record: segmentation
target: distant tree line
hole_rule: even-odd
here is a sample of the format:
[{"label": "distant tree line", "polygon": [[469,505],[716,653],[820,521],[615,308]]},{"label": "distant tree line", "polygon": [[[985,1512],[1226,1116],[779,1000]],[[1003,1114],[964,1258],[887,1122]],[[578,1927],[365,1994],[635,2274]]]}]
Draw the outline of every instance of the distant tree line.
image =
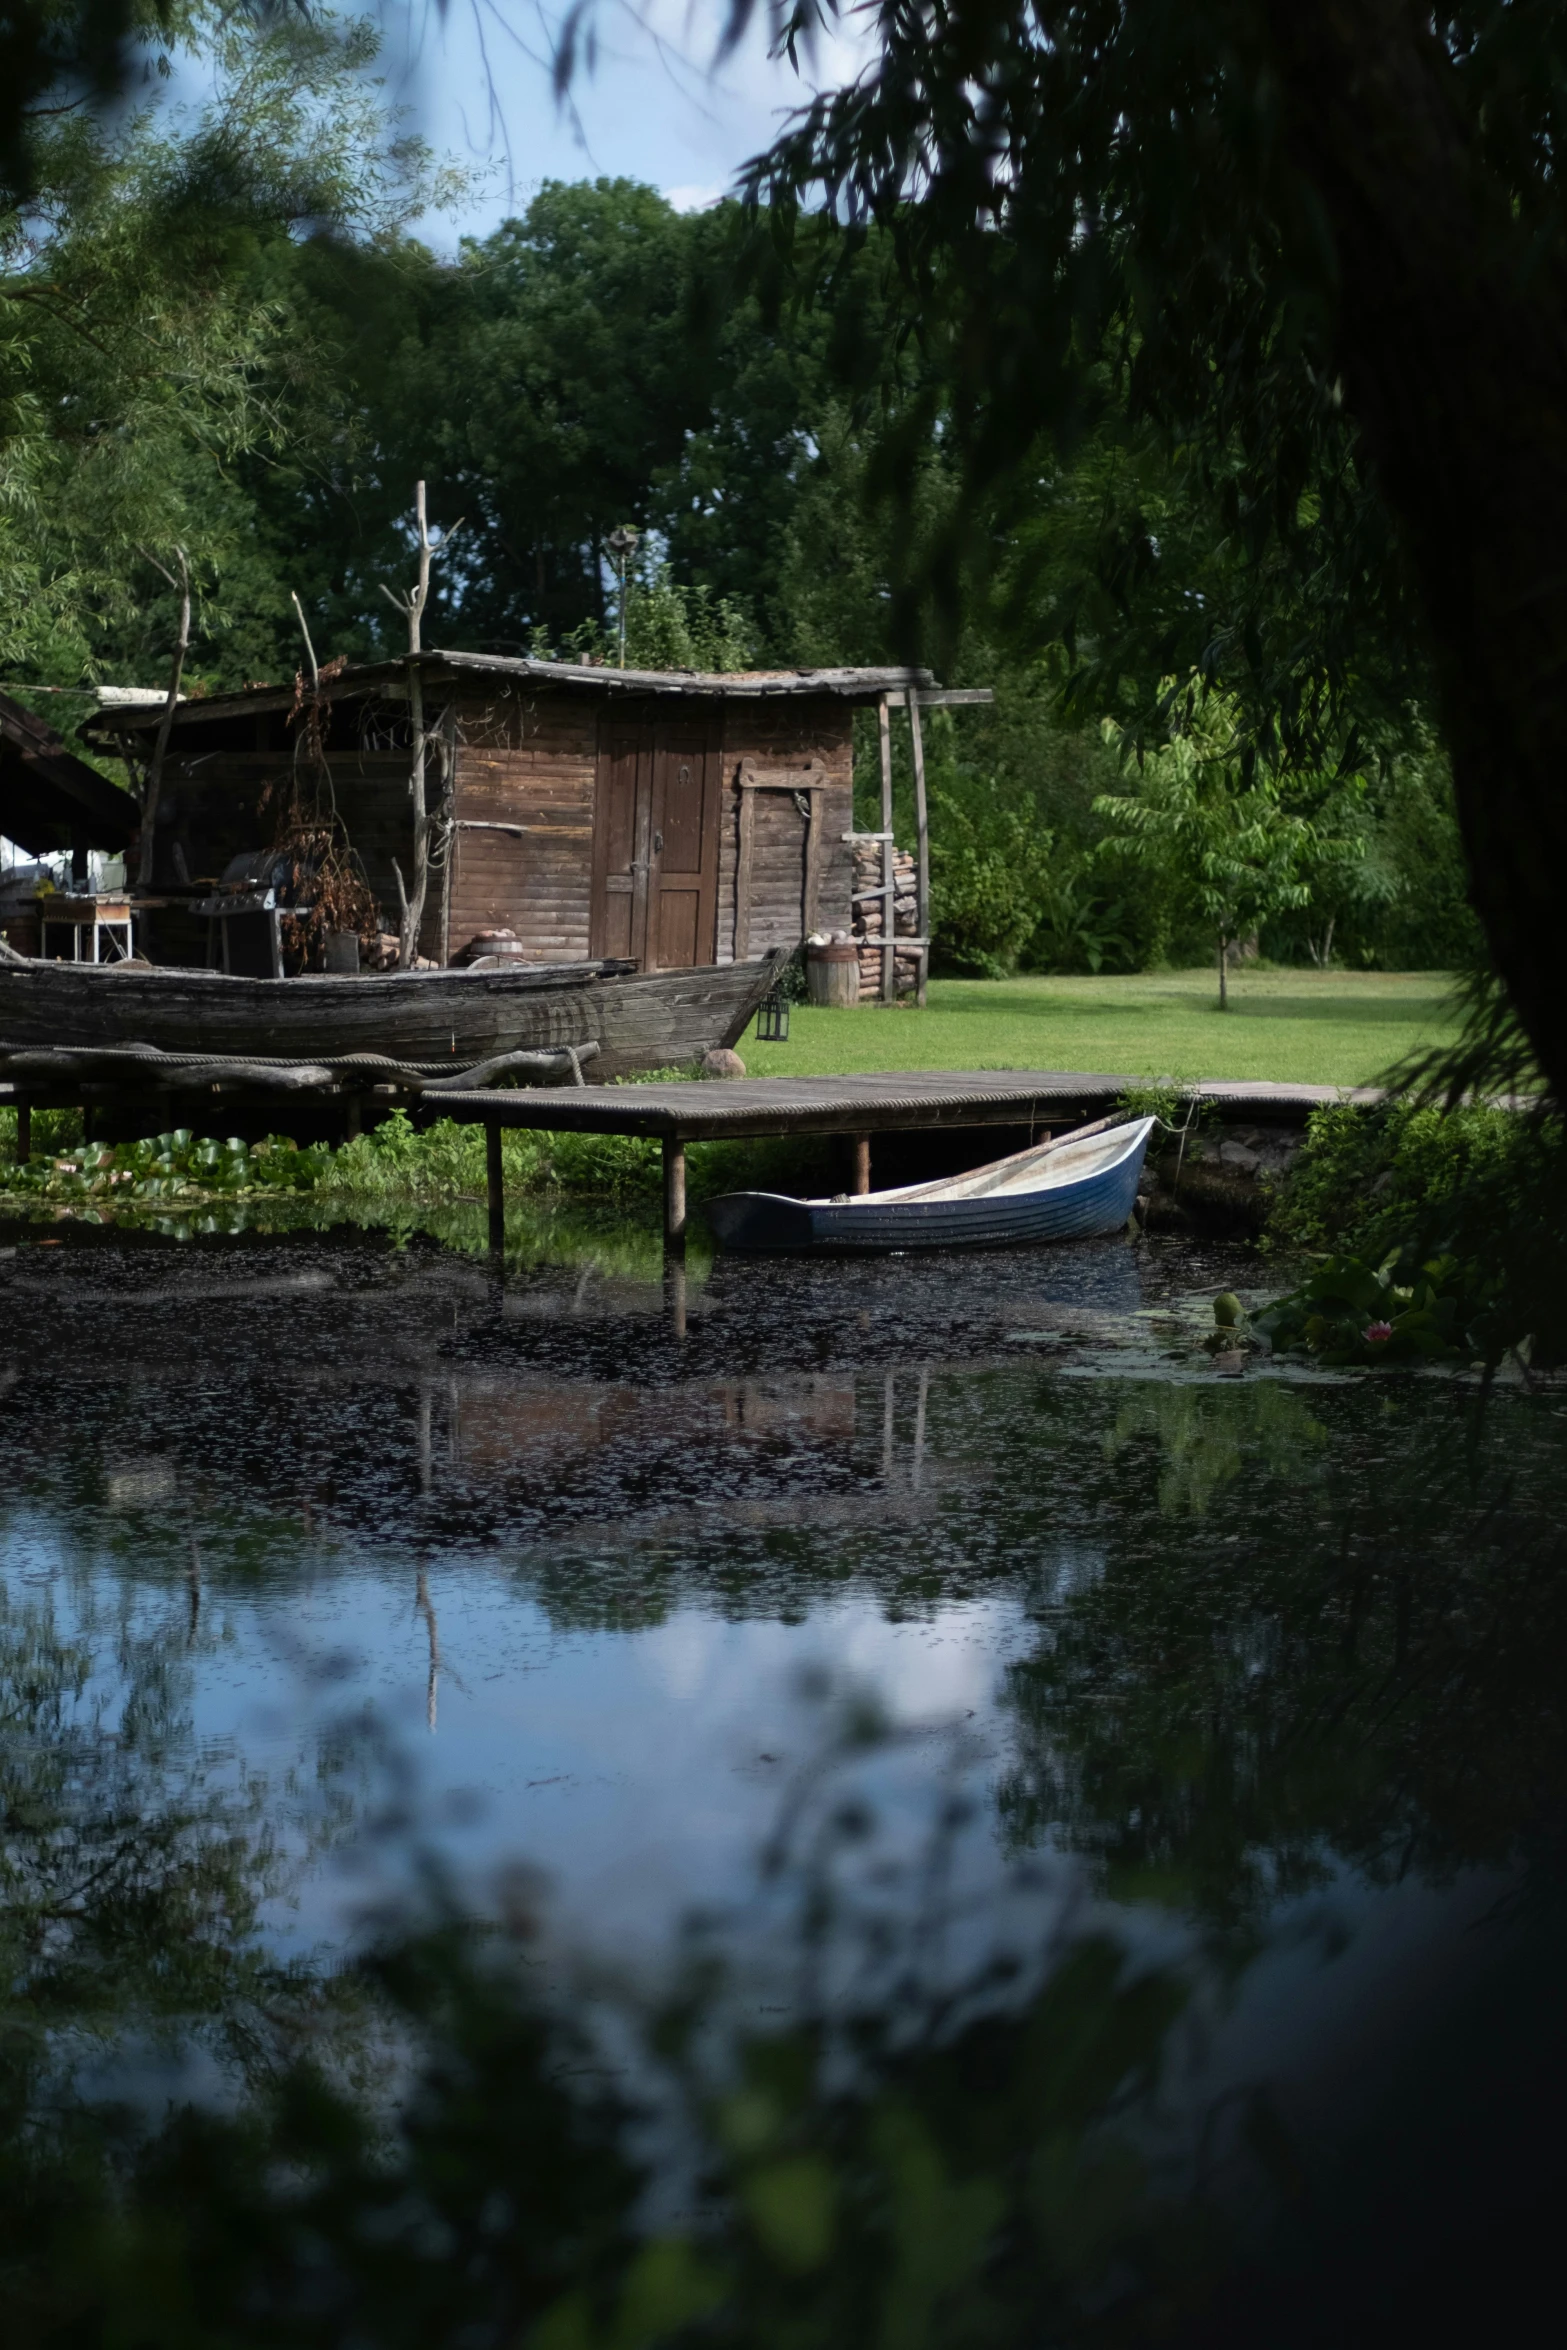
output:
[{"label": "distant tree line", "polygon": [[[1448,776],[1429,721],[1427,683],[1390,626],[1360,649],[1361,690],[1313,734],[1297,722],[1311,688],[1277,667],[1293,745],[1258,784],[1254,706],[1237,707],[1232,779],[1295,852],[1219,919],[1168,807],[1166,745],[1203,735],[1191,688],[1224,689],[1224,663],[1200,664],[1192,612],[1233,617],[1240,597],[1268,640],[1324,649],[1336,617],[1306,562],[1255,566],[1238,497],[1154,435],[1111,369],[1070,432],[979,491],[944,426],[956,395],[940,345],[904,332],[893,229],[843,236],[806,221],[780,258],[737,202],[687,214],[629,180],[545,185],[518,218],[443,255],[410,228],[461,190],[384,110],[365,24],[194,10],[148,39],[202,55],[214,95],[176,130],[153,105],[109,128],[86,111],[37,118],[0,232],[0,676],[10,686],[162,681],[175,628],[172,556],[188,558],[198,605],[187,683],[209,691],[290,676],[300,663],[296,592],[321,657],[379,658],[399,649],[399,627],[380,590],[405,570],[412,482],[427,480],[433,521],[464,526],[440,577],[425,642],[501,652],[607,656],[621,620],[608,538],[623,523],[641,534],[626,588],[628,658],[675,667],[935,658],[949,682],[993,684],[998,706],[931,727],[938,962],[959,971],[1128,969],[1211,956],[1226,924],[1280,959],[1410,967],[1465,960],[1476,945]],[[1333,479],[1303,485],[1325,516],[1361,496],[1338,451]]]}]

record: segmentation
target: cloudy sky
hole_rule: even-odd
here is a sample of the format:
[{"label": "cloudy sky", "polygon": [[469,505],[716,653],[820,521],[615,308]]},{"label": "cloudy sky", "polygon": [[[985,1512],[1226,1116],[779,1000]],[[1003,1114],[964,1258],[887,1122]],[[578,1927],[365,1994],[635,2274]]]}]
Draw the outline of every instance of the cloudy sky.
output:
[{"label": "cloudy sky", "polygon": [[800,74],[769,56],[765,20],[722,65],[715,62],[725,0],[596,0],[597,55],[579,70],[566,109],[554,99],[548,64],[565,8],[554,0],[446,0],[409,0],[406,8],[386,7],[383,65],[390,98],[404,106],[436,150],[466,164],[482,181],[460,221],[423,224],[433,241],[449,242],[459,233],[483,234],[510,212],[516,212],[543,179],[624,176],[650,182],[683,208],[711,201],[729,187],[743,162],[771,141],[786,114],[813,86],[850,77],[861,51],[852,21],[821,41]]}]

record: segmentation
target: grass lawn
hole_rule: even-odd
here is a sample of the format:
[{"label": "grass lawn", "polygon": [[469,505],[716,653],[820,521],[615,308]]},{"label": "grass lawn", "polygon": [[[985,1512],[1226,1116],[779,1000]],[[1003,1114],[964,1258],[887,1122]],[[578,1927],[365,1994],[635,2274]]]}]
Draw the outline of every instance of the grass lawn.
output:
[{"label": "grass lawn", "polygon": [[764,1045],[750,1032],[739,1047],[752,1073],[802,1076],[900,1069],[1035,1068],[1179,1080],[1260,1079],[1348,1086],[1373,1082],[1414,1048],[1435,1044],[1451,1034],[1448,976],[1440,973],[1341,973],[1293,969],[1243,973],[1231,979],[1229,1011],[1219,1012],[1215,973],[1207,969],[1122,977],[1025,977],[1003,982],[935,980],[926,1011],[867,1003],[848,1011],[794,1005],[788,1043]]}]

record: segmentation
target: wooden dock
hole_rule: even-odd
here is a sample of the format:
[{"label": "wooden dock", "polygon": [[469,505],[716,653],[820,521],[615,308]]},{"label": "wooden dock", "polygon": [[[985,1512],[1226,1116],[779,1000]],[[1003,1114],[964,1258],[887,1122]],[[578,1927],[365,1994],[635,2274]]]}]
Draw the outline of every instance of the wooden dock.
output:
[{"label": "wooden dock", "polygon": [[[421,1096],[394,1085],[321,1088],[315,1096],[290,1095],[290,1104],[331,1098],[356,1132],[361,1108],[376,1113],[403,1106],[422,1120],[434,1116],[486,1127],[490,1238],[498,1247],[503,1229],[502,1133],[509,1128],[637,1136],[662,1143],[665,1243],[678,1253],[686,1237],[685,1152],[692,1141],[835,1134],[853,1140],[853,1190],[869,1191],[871,1140],[880,1133],[1001,1127],[1026,1129],[1031,1140],[1102,1117],[1139,1081],[1123,1074],[1036,1070],[895,1072],[810,1078],[776,1077],[535,1086],[514,1090],[461,1090]],[[1381,1098],[1379,1090],[1243,1081],[1207,1081],[1175,1089],[1182,1102],[1203,1104],[1227,1119],[1301,1120],[1319,1106],[1346,1101],[1369,1104]],[[25,1151],[31,1107],[97,1106],[108,1088],[54,1085],[44,1094],[0,1083],[0,1106],[17,1106]],[[220,1121],[223,1107],[254,1106],[243,1092],[213,1088],[211,1115]],[[181,1099],[186,1117],[202,1116],[200,1096]],[[276,1093],[257,1100],[281,1108]]]},{"label": "wooden dock", "polygon": [[[828,1077],[678,1081],[443,1094],[440,1115],[486,1125],[490,1234],[498,1242],[504,1211],[500,1138],[505,1127],[638,1136],[662,1142],[664,1167],[664,1230],[666,1246],[682,1248],[686,1229],[685,1150],[692,1141],[843,1134],[855,1142],[853,1191],[870,1190],[870,1140],[878,1133],[1006,1126],[1027,1128],[1032,1140],[1104,1115],[1138,1081],[1122,1075],[1050,1071],[921,1071]],[[1346,1100],[1369,1103],[1381,1098],[1378,1090],[1219,1081],[1178,1089],[1183,1100],[1211,1105],[1221,1116],[1302,1118],[1317,1107]]]}]

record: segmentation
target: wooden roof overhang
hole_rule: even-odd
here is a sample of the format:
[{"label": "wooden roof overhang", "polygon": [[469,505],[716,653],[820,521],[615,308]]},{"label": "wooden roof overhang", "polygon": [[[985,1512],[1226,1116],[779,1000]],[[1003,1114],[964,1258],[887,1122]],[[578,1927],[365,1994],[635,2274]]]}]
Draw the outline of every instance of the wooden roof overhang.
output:
[{"label": "wooden roof overhang", "polygon": [[[855,705],[871,705],[914,692],[922,704],[990,701],[988,688],[953,694],[937,688],[929,671],[921,668],[807,668],[721,673],[640,670],[485,655],[433,648],[418,656],[426,694],[455,685],[491,679],[507,691],[588,693],[610,699],[653,697],[679,700],[764,701],[796,697],[827,697]],[[175,718],[176,731],[243,716],[271,714],[294,707],[293,684],[197,698],[182,702]],[[393,660],[354,665],[321,682],[322,697],[332,701],[389,698],[404,692],[412,655]],[[132,704],[102,708],[82,729],[86,738],[110,747],[114,737],[138,737],[157,729],[162,705]]]},{"label": "wooden roof overhang", "polygon": [[138,824],[138,809],[132,797],[70,751],[44,721],[9,697],[0,694],[0,833],[35,856],[81,847],[122,850],[129,844]]}]

